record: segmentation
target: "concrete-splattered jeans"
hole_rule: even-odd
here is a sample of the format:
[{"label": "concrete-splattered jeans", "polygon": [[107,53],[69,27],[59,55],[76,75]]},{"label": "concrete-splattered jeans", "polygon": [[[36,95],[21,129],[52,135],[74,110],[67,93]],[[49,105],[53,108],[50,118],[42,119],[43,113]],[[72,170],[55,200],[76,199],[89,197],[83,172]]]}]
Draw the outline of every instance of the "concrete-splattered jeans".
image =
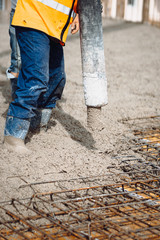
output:
[{"label": "concrete-splattered jeans", "polygon": [[[12,116],[12,117],[24,120],[28,120],[36,115],[36,109],[51,109],[55,107],[56,101],[60,99],[64,88],[65,82],[64,60],[63,49],[60,43],[54,41],[47,35],[43,32],[27,28],[17,27],[16,28],[17,39],[19,44],[20,49],[22,66],[18,79],[16,94],[15,100],[10,104],[7,115],[8,117]],[[10,125],[6,125],[5,129],[5,133],[7,133],[7,128],[11,128],[11,122]],[[16,124],[16,121],[12,121],[12,123]],[[10,135],[9,133],[5,135]]]},{"label": "concrete-splattered jeans", "polygon": [[24,119],[28,119],[34,116],[34,111],[38,108],[54,108],[57,100],[61,98],[62,93],[65,83],[64,60],[63,50],[62,46],[58,43],[53,41],[49,36],[44,33],[39,31],[21,27],[17,27],[16,29],[18,44],[19,42],[21,56],[22,66],[18,79],[16,95],[15,101],[11,102],[8,112],[8,116],[12,116]]}]

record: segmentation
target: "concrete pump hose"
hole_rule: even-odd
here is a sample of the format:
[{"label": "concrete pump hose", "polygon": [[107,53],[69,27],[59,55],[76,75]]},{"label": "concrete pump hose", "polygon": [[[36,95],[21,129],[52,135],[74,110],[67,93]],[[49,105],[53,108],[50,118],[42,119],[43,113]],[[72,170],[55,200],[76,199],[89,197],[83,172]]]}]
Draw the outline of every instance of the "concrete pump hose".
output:
[{"label": "concrete pump hose", "polygon": [[101,13],[102,9],[101,4],[101,0],[79,0],[80,25],[80,38],[81,44],[82,66],[82,70],[84,89],[84,96],[86,105],[92,107],[101,107],[107,104],[108,100],[107,99],[107,81],[105,69],[105,65],[104,48],[103,41],[102,18]]},{"label": "concrete pump hose", "polygon": [[101,107],[108,103],[107,94],[107,81],[105,67],[104,47],[103,40],[102,18],[101,13],[102,11],[101,0],[79,0],[80,31],[81,54],[82,58],[82,72],[84,89],[84,93],[85,103],[87,106],[87,123],[90,128],[94,130],[103,128],[101,121]]}]

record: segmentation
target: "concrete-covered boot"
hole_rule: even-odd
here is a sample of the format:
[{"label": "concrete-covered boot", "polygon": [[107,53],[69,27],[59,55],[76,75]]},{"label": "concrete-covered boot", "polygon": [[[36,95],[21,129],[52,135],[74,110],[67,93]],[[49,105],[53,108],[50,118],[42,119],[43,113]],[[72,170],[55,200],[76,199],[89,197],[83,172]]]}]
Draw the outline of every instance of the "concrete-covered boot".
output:
[{"label": "concrete-covered boot", "polygon": [[6,123],[4,133],[4,146],[9,150],[14,151],[18,153],[27,154],[31,152],[26,146],[24,142],[26,135],[27,135],[30,123],[29,120],[23,119],[18,118],[10,116],[7,116],[6,121]]},{"label": "concrete-covered boot", "polygon": [[45,130],[43,131],[47,131],[48,127],[48,123],[50,119],[52,111],[52,109],[43,109],[42,112],[41,116],[40,129],[41,131]]},{"label": "concrete-covered boot", "polygon": [[32,152],[26,147],[26,146],[24,142],[25,141],[19,138],[16,138],[12,136],[4,136],[4,145],[9,151],[13,151],[18,153],[21,154],[28,154]]},{"label": "concrete-covered boot", "polygon": [[30,131],[34,131],[38,129],[39,127],[40,131],[42,130],[47,131],[48,125],[48,123],[50,119],[52,111],[52,109],[43,109],[41,110],[37,110],[36,112],[36,116],[34,116],[31,120],[30,127]]}]

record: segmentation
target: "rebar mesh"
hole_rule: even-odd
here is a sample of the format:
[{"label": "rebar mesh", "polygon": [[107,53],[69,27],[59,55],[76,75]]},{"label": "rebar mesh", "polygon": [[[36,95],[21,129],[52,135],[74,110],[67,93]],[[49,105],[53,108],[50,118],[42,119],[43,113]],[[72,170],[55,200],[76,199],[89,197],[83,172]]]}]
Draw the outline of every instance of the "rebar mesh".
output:
[{"label": "rebar mesh", "polygon": [[[160,239],[160,177],[159,154],[159,138],[160,132],[159,125],[159,117],[151,117],[152,128],[148,118],[143,119],[148,122],[142,124],[142,119],[134,120],[131,125],[135,127],[134,132],[135,137],[133,147],[134,151],[142,154],[143,158],[132,156],[119,156],[112,158],[117,164],[108,168],[106,174],[99,176],[92,176],[82,177],[75,179],[64,179],[57,181],[45,181],[21,185],[20,188],[32,188],[34,192],[33,196],[27,199],[12,199],[11,201],[0,203],[0,239],[19,240],[27,239],[44,240],[52,239],[63,240],[85,239],[90,240],[105,240],[109,239],[118,240],[155,240]],[[41,192],[36,191],[36,186],[41,186]]]},{"label": "rebar mesh", "polygon": [[77,189],[65,189],[57,191],[38,193],[32,196],[31,201],[13,199],[10,205],[4,204],[0,206],[1,216],[0,224],[1,228],[0,235],[2,239],[77,239],[92,239],[96,240],[105,239],[160,239],[160,180],[158,176],[153,178],[154,177],[148,174],[146,180],[131,181],[132,179],[116,184],[104,184],[104,176],[99,176],[96,178],[87,178],[90,182],[94,182],[93,187],[84,187],[84,181],[86,185],[86,178],[79,178],[75,184],[82,184],[82,187]]},{"label": "rebar mesh", "polygon": [[125,122],[129,125],[133,132],[135,137],[133,140],[134,145],[132,148],[134,151],[140,154],[144,157],[146,161],[150,161],[160,166],[160,117],[159,115],[157,116],[152,116],[144,118],[140,118],[132,119],[124,121]]},{"label": "rebar mesh", "polygon": [[138,130],[134,131],[134,135],[136,136],[135,143],[136,141],[136,147],[135,151],[143,155],[147,161],[152,161],[156,162],[156,164],[160,166],[160,128],[155,128],[157,129],[148,129],[141,131]]},{"label": "rebar mesh", "polygon": [[[130,155],[132,156],[121,156],[115,157],[119,162],[119,166],[123,171],[122,176],[125,180],[128,178],[129,180],[132,179],[132,181],[135,180],[143,180],[151,178],[156,178],[160,176],[160,167],[156,164],[153,163],[149,161],[145,161],[144,159],[135,157],[135,156]],[[123,175],[124,173],[128,174],[124,176]],[[126,176],[130,176],[128,177]]]}]

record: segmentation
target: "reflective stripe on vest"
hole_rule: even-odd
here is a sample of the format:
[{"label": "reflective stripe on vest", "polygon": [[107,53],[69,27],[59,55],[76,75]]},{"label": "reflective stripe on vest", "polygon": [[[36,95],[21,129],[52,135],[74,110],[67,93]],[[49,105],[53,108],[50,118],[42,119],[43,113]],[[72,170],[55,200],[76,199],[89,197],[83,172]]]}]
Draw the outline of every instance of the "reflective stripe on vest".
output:
[{"label": "reflective stripe on vest", "polygon": [[65,43],[67,36],[68,31],[69,29],[69,25],[72,21],[72,17],[75,13],[72,11],[76,11],[77,1],[78,0],[18,0],[14,16],[12,21],[12,25],[17,26],[29,28],[41,31],[52,37],[57,39],[63,44]]},{"label": "reflective stripe on vest", "polygon": [[[36,0],[38,1],[49,7],[50,7],[58,11],[67,15],[69,15],[70,11],[70,8],[66,6],[64,6],[64,5],[53,0]],[[75,13],[74,12],[73,10],[71,18],[72,17],[73,17]]]}]

